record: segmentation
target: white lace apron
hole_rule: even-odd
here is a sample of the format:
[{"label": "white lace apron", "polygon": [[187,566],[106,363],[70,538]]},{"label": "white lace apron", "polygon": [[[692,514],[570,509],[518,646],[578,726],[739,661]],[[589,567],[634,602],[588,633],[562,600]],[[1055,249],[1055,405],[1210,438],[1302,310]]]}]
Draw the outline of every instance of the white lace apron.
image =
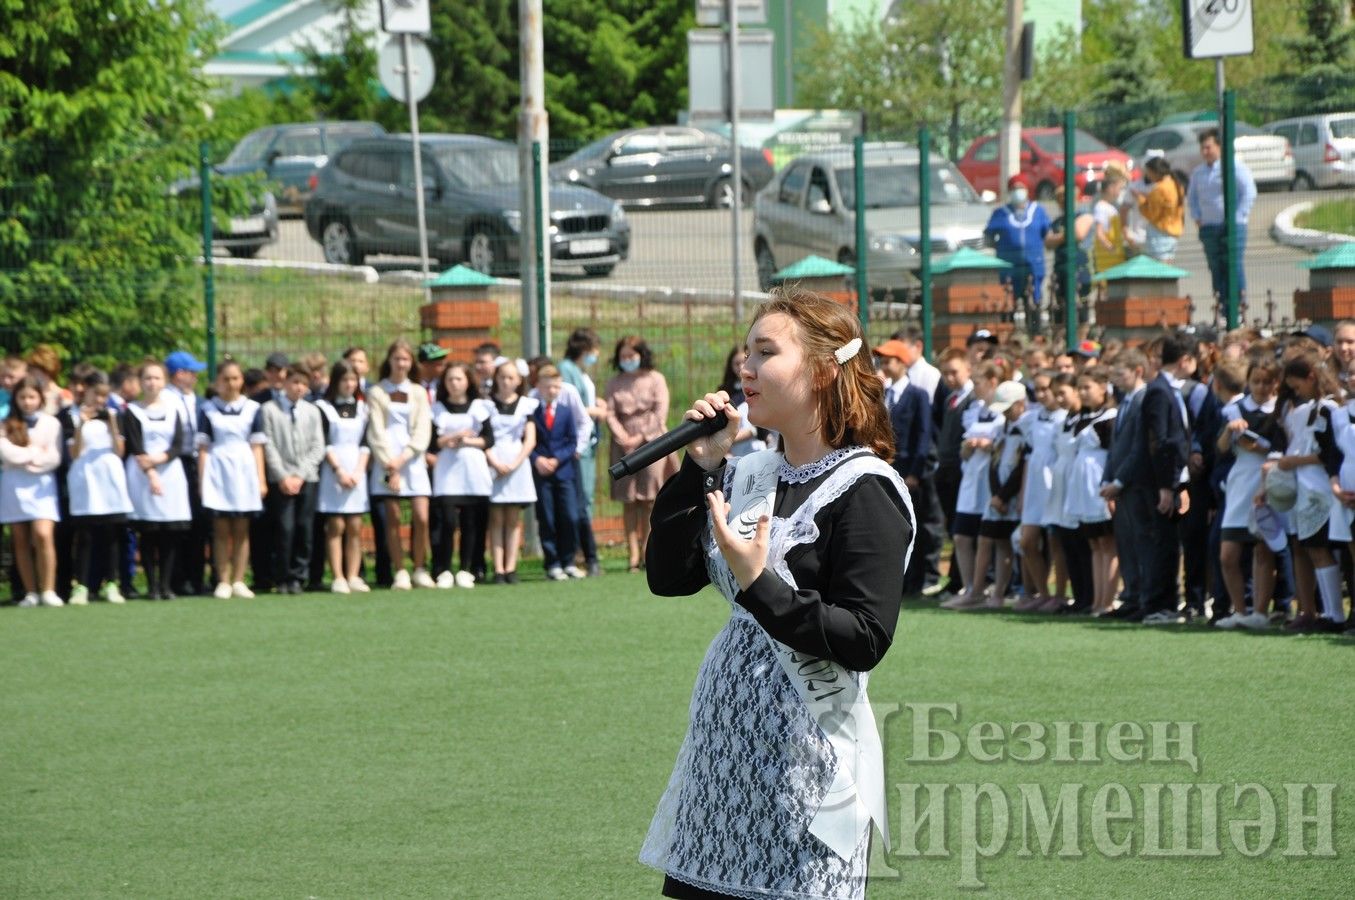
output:
[{"label": "white lace apron", "polygon": [[[874,820],[888,846],[882,755],[878,733],[866,696],[867,673],[849,671],[834,662],[798,653],[770,637],[734,599],[739,589],[707,526],[707,567],[711,580],[731,604],[733,615],[708,649],[693,690],[688,731],[641,853],[641,861],[696,887],[741,897],[850,900],[864,896],[870,821]],[[735,531],[750,539],[761,515],[771,516],[778,478],[803,482],[834,469],[827,479],[787,518],[772,517],[767,565],[793,588],[797,585],[785,559],[791,549],[819,538],[815,515],[846,492],[864,474],[880,475],[892,483],[914,521],[908,491],[891,467],[859,448],[845,448],[788,478],[780,453],[765,450],[728,464],[724,477]]]}]

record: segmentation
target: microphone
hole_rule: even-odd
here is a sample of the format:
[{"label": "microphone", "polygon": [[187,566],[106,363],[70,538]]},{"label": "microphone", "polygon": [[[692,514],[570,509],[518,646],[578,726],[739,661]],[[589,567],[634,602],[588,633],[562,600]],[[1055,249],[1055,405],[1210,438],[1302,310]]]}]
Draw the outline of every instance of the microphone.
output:
[{"label": "microphone", "polygon": [[623,457],[608,470],[613,481],[636,473],[672,453],[681,449],[700,437],[711,435],[726,427],[729,418],[722,409],[714,417],[697,420],[686,420],[674,429],[644,444]]}]

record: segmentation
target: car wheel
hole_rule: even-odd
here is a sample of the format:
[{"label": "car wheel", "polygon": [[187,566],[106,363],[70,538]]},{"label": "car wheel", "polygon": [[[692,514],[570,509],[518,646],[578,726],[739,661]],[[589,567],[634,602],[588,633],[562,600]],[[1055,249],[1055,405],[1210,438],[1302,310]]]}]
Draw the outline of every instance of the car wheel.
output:
[{"label": "car wheel", "polygon": [[244,259],[248,259],[255,258],[261,249],[261,245],[254,245],[250,246],[237,246],[228,248],[228,252],[233,258]]},{"label": "car wheel", "polygon": [[837,253],[837,262],[842,265],[855,268],[856,263],[854,253],[850,250],[843,248]]},{"label": "car wheel", "polygon": [[583,270],[587,275],[595,277],[607,277],[612,273],[615,267],[613,263],[603,265],[584,265]]},{"label": "car wheel", "polygon": [[363,253],[358,249],[350,227],[345,219],[333,219],[325,224],[321,237],[324,258],[328,263],[340,265],[361,265],[365,258]]},{"label": "car wheel", "polygon": [[[713,208],[730,208],[733,204],[734,198],[732,181],[728,178],[723,178],[716,183],[709,198],[709,205]],[[751,189],[747,183],[743,181],[743,189],[741,193],[741,206],[746,209],[751,201]]]},{"label": "car wheel", "polygon": [[466,261],[471,268],[485,275],[492,275],[498,265],[498,251],[495,238],[487,228],[482,226],[473,230],[467,240],[466,251]]},{"label": "car wheel", "polygon": [[764,292],[770,290],[773,278],[778,270],[772,252],[764,241],[759,240],[756,244],[755,255],[759,288]]},{"label": "car wheel", "polygon": [[1314,181],[1308,173],[1301,171],[1297,172],[1290,186],[1290,191],[1313,190],[1316,186]]},{"label": "car wheel", "polygon": [[1047,180],[1043,180],[1038,185],[1035,192],[1035,198],[1039,201],[1051,201],[1054,199],[1056,190],[1054,184]]}]

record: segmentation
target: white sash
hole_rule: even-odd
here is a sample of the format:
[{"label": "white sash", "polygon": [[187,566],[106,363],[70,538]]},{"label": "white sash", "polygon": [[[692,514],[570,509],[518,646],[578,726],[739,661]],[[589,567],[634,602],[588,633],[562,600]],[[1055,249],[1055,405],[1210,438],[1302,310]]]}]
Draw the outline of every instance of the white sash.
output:
[{"label": "white sash", "polygon": [[[816,658],[794,650],[764,632],[773,653],[803,703],[833,749],[837,765],[835,776],[811,821],[809,831],[842,859],[850,859],[864,832],[873,820],[888,849],[890,839],[886,813],[882,745],[866,692],[868,673],[853,673],[828,658]],[[789,519],[772,519],[781,453],[769,449],[739,459],[728,492],[730,525],[741,538],[751,541],[761,515],[773,520],[767,564],[793,588],[797,587],[784,556],[794,546],[814,541],[819,533],[813,516],[865,474],[884,475],[900,494],[911,519],[913,515],[909,492],[895,471],[875,456],[865,453],[841,463]],[[733,605],[740,588],[711,539],[708,549],[713,561],[713,582]],[[902,565],[906,568],[913,547],[911,538]]]}]

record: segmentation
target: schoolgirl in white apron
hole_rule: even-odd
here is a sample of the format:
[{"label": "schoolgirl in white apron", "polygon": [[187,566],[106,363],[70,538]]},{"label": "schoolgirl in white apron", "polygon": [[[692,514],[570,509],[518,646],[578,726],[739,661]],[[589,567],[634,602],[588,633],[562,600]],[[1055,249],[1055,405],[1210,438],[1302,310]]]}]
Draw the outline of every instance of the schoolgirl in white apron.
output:
[{"label": "schoolgirl in white apron", "polygon": [[1117,410],[1109,398],[1109,375],[1105,367],[1088,368],[1079,378],[1078,387],[1083,409],[1072,425],[1076,450],[1070,470],[1064,508],[1068,515],[1077,520],[1080,533],[1087,541],[1091,551],[1094,600],[1091,611],[1093,615],[1103,615],[1113,610],[1115,586],[1118,576],[1118,559],[1110,510],[1106,500],[1100,494],[1105,466],[1112,441]]},{"label": "schoolgirl in white apron", "polygon": [[148,599],[175,599],[172,586],[182,534],[192,523],[188,478],[178,453],[193,427],[183,419],[182,405],[162,395],[166,382],[165,370],[158,364],[148,363],[138,372],[142,390],[140,400],[129,404],[123,415],[122,426],[126,443],[126,479],[132,506],[131,520],[138,533],[138,551],[147,579]]},{"label": "schoolgirl in white apron", "polygon": [[61,427],[56,418],[43,412],[43,384],[31,375],[17,383],[11,392],[11,409],[0,433],[0,525],[10,525],[14,544],[15,563],[25,592],[19,607],[64,606],[56,591],[54,526],[60,519],[56,473],[61,461]]},{"label": "schoolgirl in white apron", "polygon": [[517,558],[522,536],[521,509],[536,502],[536,490],[528,460],[536,442],[535,429],[531,417],[539,401],[518,395],[523,380],[514,361],[508,361],[497,367],[494,377],[495,391],[491,400],[492,412],[489,420],[493,435],[493,447],[485,452],[488,462],[495,476],[490,494],[489,541],[494,567],[494,583],[516,583]]},{"label": "schoolgirl in white apron", "polygon": [[[440,508],[443,526],[440,538],[433,550],[433,570],[439,573],[436,580],[439,587],[474,588],[475,581],[470,571],[475,561],[483,559],[485,536],[483,525],[494,481],[485,453],[494,445],[493,417],[496,411],[493,405],[478,398],[474,373],[464,363],[447,366],[439,385],[438,398],[433,407],[433,428],[437,459],[433,473],[434,503]],[[453,536],[460,533],[460,569],[452,573]]]},{"label": "schoolgirl in white apron", "polygon": [[[125,445],[116,414],[108,408],[109,387],[106,374],[97,372],[85,380],[82,401],[66,420],[66,444],[72,461],[66,476],[73,533],[73,573],[77,582],[69,597],[71,605],[86,605],[91,594],[99,592],[101,578],[96,577],[100,568],[112,571],[112,566],[102,565],[98,557],[107,555],[118,546],[117,528],[132,511],[123,458]],[[115,576],[107,585],[101,596],[109,602],[120,605],[124,601]]]},{"label": "schoolgirl in white apron", "polygon": [[369,589],[359,574],[362,562],[361,533],[362,516],[369,510],[368,485],[368,468],[370,452],[365,443],[369,417],[367,403],[358,396],[360,380],[355,367],[341,359],[332,368],[325,397],[317,401],[326,429],[326,456],[320,470],[317,511],[324,521],[327,555],[332,575],[331,590],[335,593],[365,592]]},{"label": "schoolgirl in white apron", "polygon": [[[1040,611],[1046,606],[1054,608],[1048,588],[1051,561],[1057,552],[1044,520],[1053,488],[1053,469],[1056,457],[1056,439],[1067,413],[1059,407],[1053,392],[1049,375],[1041,373],[1034,376],[1036,407],[1027,412],[1020,422],[1026,449],[1026,467],[1021,498],[1020,537],[1022,568],[1028,597],[1015,607],[1020,611]],[[1061,589],[1055,593],[1062,596]]]},{"label": "schoolgirl in white apron", "polygon": [[249,520],[260,513],[266,489],[263,447],[267,442],[259,403],[242,395],[243,375],[238,363],[230,359],[219,366],[216,382],[216,396],[199,402],[198,440],[202,506],[213,515],[213,557],[219,581],[213,594],[219,599],[250,598],[255,595],[244,581],[249,559]]}]

